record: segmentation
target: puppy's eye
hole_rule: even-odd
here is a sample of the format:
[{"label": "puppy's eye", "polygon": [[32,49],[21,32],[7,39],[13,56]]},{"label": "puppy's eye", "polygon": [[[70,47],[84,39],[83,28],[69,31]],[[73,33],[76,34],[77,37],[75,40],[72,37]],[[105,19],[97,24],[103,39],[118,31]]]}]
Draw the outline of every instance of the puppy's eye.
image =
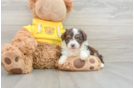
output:
[{"label": "puppy's eye", "polygon": [[70,41],[72,39],[69,38],[66,40]]},{"label": "puppy's eye", "polygon": [[81,39],[77,38],[75,39],[78,41]]}]

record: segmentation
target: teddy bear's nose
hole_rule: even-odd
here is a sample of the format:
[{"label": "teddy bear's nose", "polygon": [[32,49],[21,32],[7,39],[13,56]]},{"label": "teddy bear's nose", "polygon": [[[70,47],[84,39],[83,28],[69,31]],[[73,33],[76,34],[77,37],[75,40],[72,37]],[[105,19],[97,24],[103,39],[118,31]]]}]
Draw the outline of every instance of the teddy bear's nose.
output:
[{"label": "teddy bear's nose", "polygon": [[63,20],[65,18],[66,14],[67,10],[66,12],[66,7],[64,2],[62,1],[64,0],[38,0],[35,7],[35,10],[39,18],[43,19],[44,20],[50,21],[54,21],[58,22]]}]

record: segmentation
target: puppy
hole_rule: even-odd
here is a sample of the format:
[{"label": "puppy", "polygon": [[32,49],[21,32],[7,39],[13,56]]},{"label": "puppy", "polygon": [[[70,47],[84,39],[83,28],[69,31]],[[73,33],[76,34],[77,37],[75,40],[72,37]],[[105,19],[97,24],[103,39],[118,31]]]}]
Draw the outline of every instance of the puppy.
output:
[{"label": "puppy", "polygon": [[75,29],[77,28],[73,28],[71,29],[67,29],[65,33],[61,36],[62,41],[61,43],[61,47],[62,49],[60,58],[58,63],[61,65],[64,64],[65,61],[71,56],[79,56],[81,60],[85,60],[87,59],[89,55],[94,55],[98,57],[100,58],[98,59],[100,59],[102,63],[101,62],[101,67],[104,67],[104,63],[102,57],[103,59],[102,55],[99,55],[98,51],[94,49],[95,48],[89,46],[87,39],[87,35],[81,30]]}]

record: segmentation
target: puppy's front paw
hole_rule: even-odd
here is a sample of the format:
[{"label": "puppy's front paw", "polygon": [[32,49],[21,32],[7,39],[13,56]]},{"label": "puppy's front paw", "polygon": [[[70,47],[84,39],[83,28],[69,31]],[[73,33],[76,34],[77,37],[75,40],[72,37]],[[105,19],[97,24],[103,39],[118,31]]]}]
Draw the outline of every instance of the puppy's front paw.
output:
[{"label": "puppy's front paw", "polygon": [[86,60],[87,59],[89,55],[84,52],[81,52],[80,55],[80,59],[82,60]]},{"label": "puppy's front paw", "polygon": [[66,60],[68,57],[66,55],[62,55],[59,60],[58,62],[60,65],[64,64]]},{"label": "puppy's front paw", "polygon": [[66,59],[59,59],[58,63],[61,65],[65,63]]}]

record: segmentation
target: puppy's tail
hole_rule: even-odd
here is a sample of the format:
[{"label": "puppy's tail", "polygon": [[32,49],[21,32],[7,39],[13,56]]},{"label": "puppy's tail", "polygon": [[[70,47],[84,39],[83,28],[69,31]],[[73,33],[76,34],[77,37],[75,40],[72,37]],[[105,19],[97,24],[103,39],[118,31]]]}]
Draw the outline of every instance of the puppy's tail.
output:
[{"label": "puppy's tail", "polygon": [[99,58],[104,65],[103,56],[101,55],[99,55]]},{"label": "puppy's tail", "polygon": [[104,65],[103,57],[104,56],[100,55],[98,51],[92,47],[88,46],[89,51],[90,49],[90,54],[95,56],[99,57],[99,58]]}]

